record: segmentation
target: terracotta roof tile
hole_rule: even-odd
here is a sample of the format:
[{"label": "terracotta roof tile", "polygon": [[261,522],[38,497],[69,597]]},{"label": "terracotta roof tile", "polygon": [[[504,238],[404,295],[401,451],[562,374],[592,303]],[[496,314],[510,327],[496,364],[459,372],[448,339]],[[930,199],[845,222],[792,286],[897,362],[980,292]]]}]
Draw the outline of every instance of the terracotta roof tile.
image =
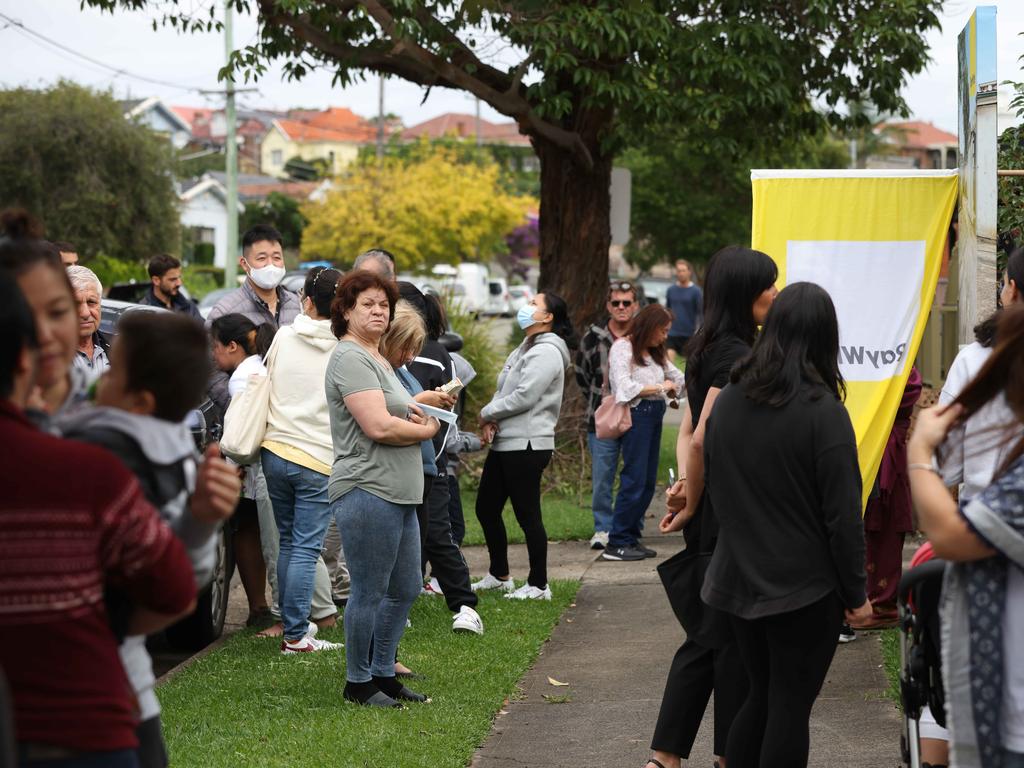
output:
[{"label": "terracotta roof tile", "polygon": [[928,122],[920,121],[890,122],[884,125],[888,135],[894,143],[913,148],[927,148],[939,145],[958,145],[958,136],[943,130]]}]

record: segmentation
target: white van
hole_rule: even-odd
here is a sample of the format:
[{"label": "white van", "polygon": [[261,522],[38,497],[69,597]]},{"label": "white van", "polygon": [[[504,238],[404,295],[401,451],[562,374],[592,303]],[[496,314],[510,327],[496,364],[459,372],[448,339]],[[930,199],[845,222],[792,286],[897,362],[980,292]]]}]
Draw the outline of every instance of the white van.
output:
[{"label": "white van", "polygon": [[473,263],[462,263],[454,267],[450,265],[436,265],[431,272],[439,278],[445,292],[449,294],[454,302],[459,303],[465,311],[476,314],[486,314],[489,310],[490,289],[489,284],[489,273],[486,266]]},{"label": "white van", "polygon": [[491,278],[488,283],[489,289],[488,302],[486,312],[487,314],[496,315],[507,317],[511,315],[510,296],[506,280],[502,278]]}]

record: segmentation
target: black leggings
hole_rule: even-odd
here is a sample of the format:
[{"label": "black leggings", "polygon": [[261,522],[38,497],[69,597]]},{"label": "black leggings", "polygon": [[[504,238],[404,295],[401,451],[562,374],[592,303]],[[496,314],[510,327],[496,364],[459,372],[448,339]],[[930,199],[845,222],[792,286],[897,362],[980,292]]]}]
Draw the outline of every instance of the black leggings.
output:
[{"label": "black leggings", "polygon": [[540,492],[542,475],[551,458],[552,450],[535,450],[529,448],[518,451],[490,451],[485,461],[476,503],[476,514],[483,530],[490,558],[490,573],[498,578],[509,574],[507,533],[501,517],[505,504],[510,498],[515,516],[525,535],[530,567],[528,584],[542,589],[547,586],[546,558],[547,554],[547,540],[542,518]]},{"label": "black leggings", "polygon": [[809,750],[809,715],[826,676],[836,649],[838,633],[843,622],[843,608],[837,595],[833,592],[814,603],[794,611],[752,620],[731,617],[733,630],[749,680],[749,692],[746,701],[733,722],[726,748],[726,762],[730,768],[806,768]]}]

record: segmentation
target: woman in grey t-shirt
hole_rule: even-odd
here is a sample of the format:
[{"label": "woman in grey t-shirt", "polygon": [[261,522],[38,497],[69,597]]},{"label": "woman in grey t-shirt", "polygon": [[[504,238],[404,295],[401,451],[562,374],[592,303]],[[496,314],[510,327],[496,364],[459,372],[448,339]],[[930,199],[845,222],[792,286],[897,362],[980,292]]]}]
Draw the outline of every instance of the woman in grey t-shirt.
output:
[{"label": "woman in grey t-shirt", "polygon": [[339,284],[331,316],[333,330],[339,341],[326,370],[325,384],[330,417],[334,459],[327,493],[346,552],[351,581],[351,594],[345,613],[347,676],[344,698],[360,704],[384,707],[401,706],[402,701],[426,701],[426,697],[406,689],[394,677],[395,650],[403,634],[409,610],[421,588],[420,541],[415,509],[422,497],[423,481],[420,442],[432,438],[439,427],[437,420],[424,418],[379,350],[380,341],[394,315],[398,295],[396,285],[369,271],[350,272]]}]

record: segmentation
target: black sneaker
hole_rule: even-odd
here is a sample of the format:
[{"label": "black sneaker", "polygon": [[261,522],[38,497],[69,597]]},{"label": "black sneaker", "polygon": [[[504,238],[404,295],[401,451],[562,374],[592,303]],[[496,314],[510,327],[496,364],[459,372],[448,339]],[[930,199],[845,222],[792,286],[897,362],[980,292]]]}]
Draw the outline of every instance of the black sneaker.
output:
[{"label": "black sneaker", "polygon": [[855,641],[857,637],[855,630],[848,624],[843,624],[840,630],[838,641],[841,645]]},{"label": "black sneaker", "polygon": [[657,556],[656,550],[649,548],[638,542],[634,547],[644,553],[645,557],[652,558]]},{"label": "black sneaker", "polygon": [[641,550],[635,547],[609,546],[602,553],[601,558],[605,560],[616,561],[637,561],[646,559],[647,555]]}]

